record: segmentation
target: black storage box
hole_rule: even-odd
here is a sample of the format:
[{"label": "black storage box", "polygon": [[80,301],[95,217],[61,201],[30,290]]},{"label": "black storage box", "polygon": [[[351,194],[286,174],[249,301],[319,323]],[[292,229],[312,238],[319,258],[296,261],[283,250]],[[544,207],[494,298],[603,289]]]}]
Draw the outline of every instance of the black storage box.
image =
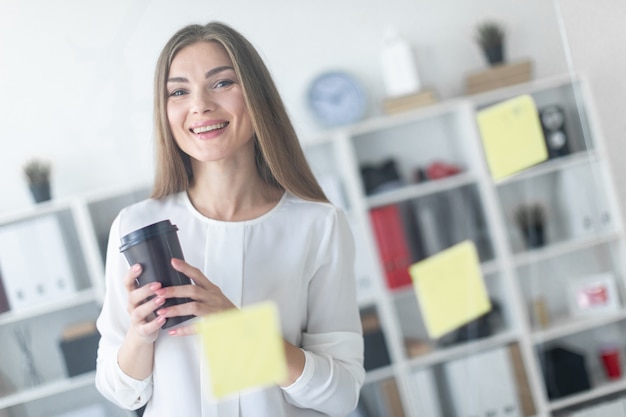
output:
[{"label": "black storage box", "polygon": [[95,327],[95,323],[86,323],[75,326],[73,326],[65,330],[60,345],[65,362],[68,376],[71,377],[96,370],[96,364],[97,350],[100,336]]},{"label": "black storage box", "polygon": [[539,352],[542,367],[548,396],[551,399],[555,399],[579,392],[589,390],[591,386],[587,371],[585,358],[582,354],[560,347],[555,347]]}]

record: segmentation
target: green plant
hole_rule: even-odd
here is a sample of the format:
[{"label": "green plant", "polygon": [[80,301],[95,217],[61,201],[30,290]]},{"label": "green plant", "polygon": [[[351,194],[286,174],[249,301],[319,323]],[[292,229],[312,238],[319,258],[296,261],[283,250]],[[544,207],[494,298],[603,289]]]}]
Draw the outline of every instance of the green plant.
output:
[{"label": "green plant", "polygon": [[545,221],[546,213],[545,209],[542,205],[538,203],[528,204],[521,205],[515,209],[514,214],[515,220],[519,227],[523,230],[540,226],[544,226],[543,225]]},{"label": "green plant", "polygon": [[27,179],[30,184],[40,184],[44,183],[49,182],[51,170],[51,163],[45,159],[39,158],[32,158],[24,163],[23,168],[24,173]]},{"label": "green plant", "polygon": [[484,48],[488,48],[503,44],[504,39],[505,35],[505,31],[502,25],[495,21],[484,21],[477,25],[476,30],[476,34],[475,38],[479,45]]}]

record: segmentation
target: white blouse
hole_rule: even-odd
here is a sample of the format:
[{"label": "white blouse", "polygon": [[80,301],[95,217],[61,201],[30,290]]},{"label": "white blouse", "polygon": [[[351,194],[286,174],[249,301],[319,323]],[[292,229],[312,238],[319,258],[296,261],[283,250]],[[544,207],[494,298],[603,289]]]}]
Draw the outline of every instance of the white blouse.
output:
[{"label": "white blouse", "polygon": [[[98,351],[96,386],[106,398],[126,409],[136,409],[147,403],[144,416],[229,417],[279,417],[346,416],[356,405],[365,374],[363,367],[363,341],[355,291],[353,238],[343,212],[330,204],[309,202],[286,193],[273,209],[256,219],[238,222],[223,222],[204,217],[191,205],[186,191],[160,200],[149,199],[123,209],[111,226],[106,263],[106,291],[103,307],[97,323],[101,338]],[[274,301],[278,307],[283,337],[289,342],[302,348],[306,359],[303,374],[289,387],[274,386],[243,392],[228,400],[214,401],[209,396],[208,378],[198,336],[172,337],[162,330],[155,344],[155,357],[152,375],[144,380],[136,380],[124,374],[117,364],[117,353],[128,327],[127,296],[122,279],[130,266],[119,251],[120,237],[141,227],[167,219],[176,225],[185,260],[202,271],[238,307],[269,300]]]}]

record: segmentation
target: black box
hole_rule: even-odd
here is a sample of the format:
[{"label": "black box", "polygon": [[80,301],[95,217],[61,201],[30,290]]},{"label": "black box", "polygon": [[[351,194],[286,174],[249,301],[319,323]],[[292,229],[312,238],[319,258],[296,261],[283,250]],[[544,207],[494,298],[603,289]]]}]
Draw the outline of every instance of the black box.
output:
[{"label": "black box", "polygon": [[96,370],[96,361],[98,345],[100,336],[95,327],[95,323],[87,323],[69,328],[64,331],[64,335],[60,345],[65,362],[68,376],[71,377]]},{"label": "black box", "polygon": [[587,371],[585,358],[582,354],[560,347],[555,347],[539,352],[545,383],[549,399],[555,399],[579,392],[589,390],[591,386]]},{"label": "black box", "polygon": [[382,331],[376,331],[363,334],[364,340],[364,367],[366,371],[389,365],[390,363],[390,359],[384,335]]}]

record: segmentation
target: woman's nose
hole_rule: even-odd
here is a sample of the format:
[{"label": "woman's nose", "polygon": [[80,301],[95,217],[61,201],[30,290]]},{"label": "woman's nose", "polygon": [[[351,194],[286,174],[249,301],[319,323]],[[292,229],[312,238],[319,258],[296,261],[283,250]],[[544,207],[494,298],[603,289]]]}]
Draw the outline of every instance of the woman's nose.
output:
[{"label": "woman's nose", "polygon": [[200,91],[193,94],[191,111],[194,113],[202,113],[210,111],[214,111],[216,106],[215,102],[211,96],[210,92],[204,91]]}]

